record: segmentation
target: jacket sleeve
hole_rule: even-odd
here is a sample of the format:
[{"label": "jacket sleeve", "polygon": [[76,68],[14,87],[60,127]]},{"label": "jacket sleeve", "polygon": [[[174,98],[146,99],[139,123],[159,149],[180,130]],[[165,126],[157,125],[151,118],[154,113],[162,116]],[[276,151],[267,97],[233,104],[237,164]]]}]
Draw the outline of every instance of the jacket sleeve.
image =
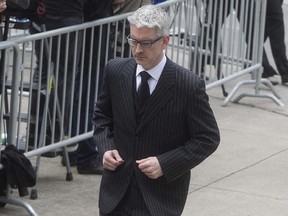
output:
[{"label": "jacket sleeve", "polygon": [[179,147],[170,151],[157,156],[164,174],[164,177],[169,183],[184,174],[188,172],[202,162],[217,149],[220,141],[220,136],[218,126],[212,110],[209,104],[209,99],[206,93],[204,81],[197,77],[191,82],[187,96],[186,117],[185,121],[187,122],[189,135],[189,139],[185,141],[185,143],[178,145]]}]

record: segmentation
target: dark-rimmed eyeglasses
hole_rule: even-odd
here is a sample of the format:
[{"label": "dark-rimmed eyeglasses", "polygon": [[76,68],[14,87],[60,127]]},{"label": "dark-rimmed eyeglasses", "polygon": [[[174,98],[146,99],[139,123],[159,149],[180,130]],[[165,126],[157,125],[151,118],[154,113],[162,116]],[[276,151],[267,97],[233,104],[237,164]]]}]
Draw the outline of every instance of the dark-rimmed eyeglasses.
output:
[{"label": "dark-rimmed eyeglasses", "polygon": [[158,39],[152,40],[142,40],[140,41],[132,38],[130,37],[132,36],[128,35],[127,39],[130,46],[133,47],[137,46],[137,44],[140,44],[141,47],[148,48],[150,47],[156,42],[163,38],[163,36],[156,38]]}]

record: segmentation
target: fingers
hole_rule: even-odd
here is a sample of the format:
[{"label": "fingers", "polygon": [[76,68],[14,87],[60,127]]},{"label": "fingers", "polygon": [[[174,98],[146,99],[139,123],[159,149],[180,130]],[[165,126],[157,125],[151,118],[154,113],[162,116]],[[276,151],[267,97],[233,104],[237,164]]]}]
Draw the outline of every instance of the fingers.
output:
[{"label": "fingers", "polygon": [[[152,179],[156,179],[162,176],[163,174],[162,169],[158,160],[157,157],[149,157],[144,159],[138,160],[136,160],[137,165],[138,163],[138,168],[147,176]],[[124,161],[117,150],[109,150],[111,151],[106,151],[103,156],[103,168],[111,171],[115,171],[120,165],[124,163]]]},{"label": "fingers", "polygon": [[156,179],[162,176],[163,174],[162,169],[158,160],[157,157],[149,157],[144,159],[138,160],[135,162],[138,164],[138,168],[147,176],[152,179]]},{"label": "fingers", "polygon": [[108,170],[115,171],[119,165],[120,166],[123,162],[124,164],[124,161],[119,154],[120,153],[116,150],[112,150],[105,152],[103,156],[103,168]]}]

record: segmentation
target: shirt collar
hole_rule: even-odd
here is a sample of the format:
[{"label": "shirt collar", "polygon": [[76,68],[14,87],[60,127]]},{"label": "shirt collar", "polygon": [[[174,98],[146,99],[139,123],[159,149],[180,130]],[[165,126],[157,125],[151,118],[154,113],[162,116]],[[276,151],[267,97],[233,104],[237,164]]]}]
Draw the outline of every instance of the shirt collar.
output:
[{"label": "shirt collar", "polygon": [[167,60],[166,56],[164,54],[164,56],[158,65],[157,65],[153,68],[149,70],[145,70],[142,66],[138,64],[137,67],[136,72],[136,76],[138,76],[140,72],[145,71],[149,73],[152,78],[158,81],[163,70]]}]

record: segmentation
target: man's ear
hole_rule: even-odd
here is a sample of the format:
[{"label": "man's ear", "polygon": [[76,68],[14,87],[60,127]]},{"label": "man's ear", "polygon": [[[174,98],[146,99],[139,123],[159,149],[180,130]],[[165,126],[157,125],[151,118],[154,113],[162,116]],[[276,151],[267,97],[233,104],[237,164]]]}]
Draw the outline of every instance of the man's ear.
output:
[{"label": "man's ear", "polygon": [[164,48],[167,48],[169,43],[170,37],[169,35],[164,35],[163,38],[163,44]]}]

